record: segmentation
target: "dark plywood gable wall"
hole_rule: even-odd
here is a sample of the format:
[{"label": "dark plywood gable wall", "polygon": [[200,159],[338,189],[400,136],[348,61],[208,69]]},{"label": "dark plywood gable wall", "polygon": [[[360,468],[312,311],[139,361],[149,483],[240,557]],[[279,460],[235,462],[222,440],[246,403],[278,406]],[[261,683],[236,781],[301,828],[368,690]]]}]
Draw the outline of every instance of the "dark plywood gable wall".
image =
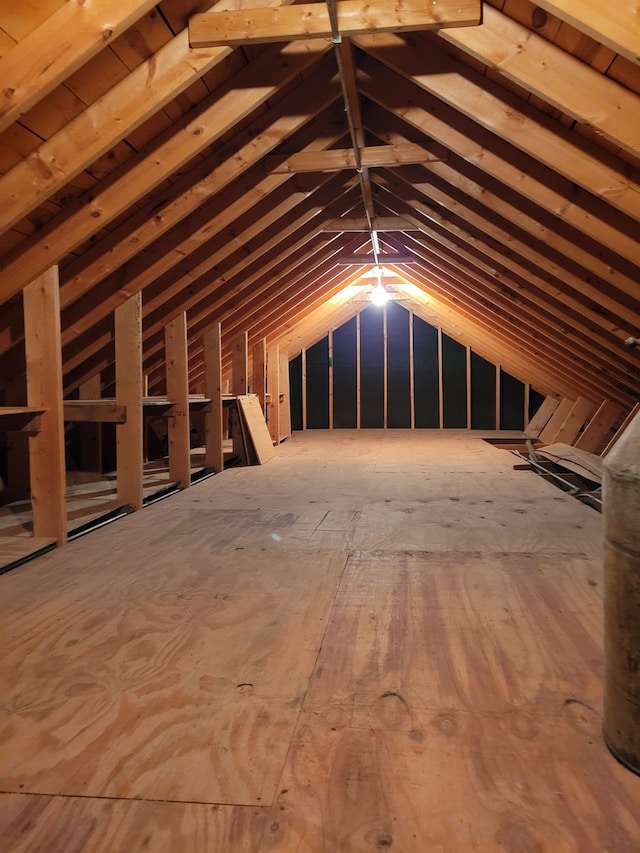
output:
[{"label": "dark plywood gable wall", "polygon": [[[640,23],[623,4],[609,4],[594,17],[588,0],[484,0],[481,25],[420,31],[363,33],[345,37],[339,51],[357,142],[365,161],[364,192],[355,169],[336,49],[328,37],[191,48],[189,19],[216,6],[205,0],[114,0],[107,12],[57,0],[35,5],[8,0],[0,10],[0,405],[22,404],[26,393],[23,288],[57,264],[64,395],[69,398],[96,382],[101,394],[112,392],[115,373],[115,311],[141,293],[143,370],[150,393],[165,390],[165,328],[185,315],[190,389],[204,390],[204,335],[222,323],[223,376],[230,378],[233,339],[246,331],[250,350],[263,339],[293,357],[348,318],[330,301],[372,263],[366,216],[378,230],[384,252],[409,254],[413,262],[395,269],[416,288],[415,301],[433,326],[442,329],[442,360],[449,370],[485,376],[480,357],[545,395],[607,401],[627,412],[640,396],[639,350],[625,349],[624,339],[639,334],[640,284],[640,72],[638,50]],[[361,365],[363,417],[380,419],[379,354],[372,350]],[[414,419],[431,418],[433,389],[428,379],[414,390]],[[443,420],[456,423],[462,418],[448,384],[443,390]],[[347,371],[333,386],[339,400],[354,383]],[[511,381],[499,376],[495,389],[501,400],[512,397]],[[480,419],[481,406],[471,382],[471,421]],[[341,257],[364,254],[363,266],[343,266]],[[414,350],[431,346],[414,328]],[[399,403],[391,407],[400,424],[408,419]],[[472,354],[465,365],[451,338]],[[392,386],[392,397],[405,381],[404,372]],[[400,371],[400,351],[389,369]]]},{"label": "dark plywood gable wall", "polygon": [[390,301],[383,307],[372,305],[362,307],[355,315],[304,350],[290,362],[290,380],[294,429],[361,428],[446,428],[490,430],[521,430],[544,398],[540,393],[425,320],[398,301]]}]

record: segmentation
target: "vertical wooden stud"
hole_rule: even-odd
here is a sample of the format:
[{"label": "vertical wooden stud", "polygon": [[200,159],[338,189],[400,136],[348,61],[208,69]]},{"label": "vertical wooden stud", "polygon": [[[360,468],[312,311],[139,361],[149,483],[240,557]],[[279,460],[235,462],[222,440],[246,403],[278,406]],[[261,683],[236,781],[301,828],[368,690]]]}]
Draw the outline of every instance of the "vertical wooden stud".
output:
[{"label": "vertical wooden stud", "polygon": [[500,364],[496,364],[496,381],[495,386],[496,386],[495,409],[495,422],[497,431],[501,429],[501,368]]},{"label": "vertical wooden stud", "polygon": [[184,312],[169,323],[165,329],[165,343],[167,382],[167,392],[169,399],[173,404],[168,425],[169,459],[169,472],[171,480],[179,482],[184,489],[191,485],[189,404],[188,395],[187,321]]},{"label": "vertical wooden stud", "polygon": [[307,430],[307,374],[306,353],[306,349],[303,348],[301,352],[302,384],[302,426],[303,430]]},{"label": "vertical wooden stud", "polygon": [[263,339],[254,345],[252,353],[252,392],[257,394],[263,413],[266,413],[266,393],[267,379],[266,374],[267,352],[267,346],[266,339]]},{"label": "vertical wooden stud", "polygon": [[361,361],[360,357],[361,343],[361,321],[359,310],[356,316],[356,385],[357,407],[357,421],[356,428],[361,430]]},{"label": "vertical wooden stud", "polygon": [[205,414],[205,465],[212,468],[219,474],[224,468],[223,435],[222,369],[221,327],[219,323],[205,333],[203,340],[204,350],[203,354],[205,374],[205,396],[211,400],[211,410]]},{"label": "vertical wooden stud", "polygon": [[242,332],[233,340],[232,347],[232,384],[231,393],[235,396],[246,395],[248,391],[248,332]]},{"label": "vertical wooden stud", "polygon": [[443,388],[443,362],[442,329],[438,327],[437,347],[438,351],[438,391],[439,401],[438,403],[439,411],[438,415],[439,419],[439,429],[442,430],[444,423]]},{"label": "vertical wooden stud", "polygon": [[31,496],[33,516],[33,533],[35,537],[53,537],[62,545],[67,539],[67,517],[65,497],[66,487],[63,397],[58,267],[54,266],[26,286],[23,292],[27,386],[27,402],[29,406],[46,409],[41,419],[41,431],[31,438],[29,447]]},{"label": "vertical wooden stud", "polygon": [[126,408],[126,423],[116,425],[117,491],[119,502],[140,510],[143,505],[143,422],[142,399],[143,386],[142,373],[142,333],[141,324],[142,308],[141,293],[137,293],[115,309],[116,402]]},{"label": "vertical wooden stud", "polygon": [[333,331],[331,328],[328,333],[329,377],[329,429],[333,429],[333,419],[334,404],[333,393],[333,377],[334,373],[333,362]]},{"label": "vertical wooden stud", "polygon": [[471,389],[471,350],[468,345],[466,348],[466,399],[467,421],[467,430],[471,429],[472,418],[471,407],[472,400]]},{"label": "vertical wooden stud", "polygon": [[388,333],[387,310],[387,302],[383,306],[383,428],[386,429],[388,422],[388,366],[387,362],[388,354]]},{"label": "vertical wooden stud", "polygon": [[410,421],[411,429],[415,429],[415,382],[414,369],[415,365],[414,356],[414,314],[413,309],[410,309],[409,328],[409,355],[410,363],[409,367],[410,371]]},{"label": "vertical wooden stud", "polygon": [[279,444],[280,438],[280,425],[279,421],[280,415],[279,399],[280,391],[279,381],[280,375],[280,353],[278,344],[273,344],[268,348],[267,365],[267,385],[269,394],[268,417],[268,425],[271,438],[274,444]]},{"label": "vertical wooden stud", "polygon": [[291,437],[291,420],[290,401],[289,378],[289,362],[287,352],[280,352],[279,357],[279,395],[278,399],[279,419],[279,441]]}]

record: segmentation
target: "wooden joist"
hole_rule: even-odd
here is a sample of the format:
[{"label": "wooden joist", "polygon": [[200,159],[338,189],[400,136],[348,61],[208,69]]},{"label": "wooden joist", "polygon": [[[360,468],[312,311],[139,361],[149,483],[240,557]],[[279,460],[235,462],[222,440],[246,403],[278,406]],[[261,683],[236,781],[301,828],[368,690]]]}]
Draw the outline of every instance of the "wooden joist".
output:
[{"label": "wooden joist", "polygon": [[[314,3],[280,7],[276,9],[263,8],[217,11],[193,15],[189,23],[189,39],[192,49],[219,46],[233,46],[251,43],[281,42],[297,39],[330,38],[334,35],[327,3]],[[429,4],[416,0],[396,0],[391,8],[382,0],[340,0],[336,5],[336,16],[339,33],[343,36],[374,32],[398,32],[445,27],[477,26],[481,20],[481,0],[434,0]]]}]

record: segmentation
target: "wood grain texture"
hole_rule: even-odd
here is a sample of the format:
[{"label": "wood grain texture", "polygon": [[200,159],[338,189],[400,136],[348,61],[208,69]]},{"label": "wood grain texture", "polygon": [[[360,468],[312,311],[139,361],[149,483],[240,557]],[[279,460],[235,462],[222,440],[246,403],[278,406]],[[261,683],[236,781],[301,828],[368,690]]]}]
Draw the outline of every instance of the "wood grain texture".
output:
[{"label": "wood grain texture", "polygon": [[11,851],[108,851],[117,850],[341,853],[390,847],[408,853],[427,851],[635,851],[640,833],[640,780],[615,762],[601,740],[602,615],[601,520],[598,514],[534,475],[514,471],[511,455],[465,433],[336,430],[299,434],[283,444],[271,465],[231,469],[3,577],[5,627],[0,755],[0,833]]}]

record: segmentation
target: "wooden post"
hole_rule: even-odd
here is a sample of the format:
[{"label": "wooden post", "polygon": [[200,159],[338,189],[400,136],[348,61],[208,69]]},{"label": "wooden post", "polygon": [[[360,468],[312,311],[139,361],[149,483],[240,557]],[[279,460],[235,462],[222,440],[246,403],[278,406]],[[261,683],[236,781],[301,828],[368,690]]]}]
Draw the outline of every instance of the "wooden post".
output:
[{"label": "wooden post", "polygon": [[[80,424],[80,460],[83,471],[94,472],[99,475],[102,470],[102,425],[98,422],[88,422]],[[79,393],[80,399],[98,400],[101,396],[101,377],[99,373],[86,382],[80,385]]]},{"label": "wooden post", "polygon": [[168,421],[169,474],[172,481],[179,482],[183,489],[191,485],[190,435],[188,385],[187,324],[185,311],[166,326],[165,333],[166,377],[168,398],[173,404]]},{"label": "wooden post", "polygon": [[60,545],[67,541],[66,486],[60,316],[58,266],[53,266],[25,287],[23,292],[27,386],[27,404],[31,406],[46,409],[41,419],[41,431],[30,439],[30,477],[33,518],[33,536],[38,537],[54,537]]},{"label": "wooden post", "polygon": [[267,380],[266,376],[267,348],[266,339],[263,339],[254,345],[253,349],[252,370],[252,391],[257,394],[263,413],[266,413],[266,388]]},{"label": "wooden post", "polygon": [[280,352],[279,357],[279,389],[278,399],[279,421],[279,441],[291,437],[290,391],[289,388],[289,365],[288,354],[285,352]]},{"label": "wooden post", "polygon": [[223,439],[222,371],[221,332],[221,325],[218,323],[204,335],[204,340],[205,396],[211,400],[211,411],[205,414],[205,465],[214,468],[217,473],[223,472],[224,466]]},{"label": "wooden post", "polygon": [[387,302],[382,307],[383,319],[383,428],[386,429],[388,424],[388,366],[387,362],[388,356],[388,333],[387,310]]},{"label": "wooden post", "polygon": [[443,357],[442,334],[442,329],[438,326],[437,335],[437,346],[438,368],[438,392],[439,400],[438,405],[439,429],[442,430],[444,426],[444,415],[443,392]]},{"label": "wooden post", "polygon": [[357,408],[356,413],[356,428],[361,429],[361,361],[360,357],[361,341],[361,320],[360,311],[357,312],[356,319],[356,403]]},{"label": "wooden post", "polygon": [[472,413],[471,408],[472,404],[471,381],[471,349],[468,345],[466,348],[466,397],[467,419],[467,430],[471,430],[472,420]]},{"label": "wooden post", "polygon": [[306,349],[303,348],[301,352],[301,373],[302,377],[301,386],[302,408],[302,429],[307,430],[307,376],[306,353]]},{"label": "wooden post", "polygon": [[232,389],[231,393],[235,396],[246,395],[248,391],[248,333],[245,332],[238,335],[234,340],[232,344]]},{"label": "wooden post", "polygon": [[280,358],[279,344],[274,344],[268,348],[267,371],[267,385],[270,398],[268,409],[268,425],[270,434],[274,444],[279,444],[280,438],[280,408],[279,403],[280,385],[279,381],[280,375],[280,370],[279,366]]},{"label": "wooden post", "polygon": [[329,360],[328,371],[329,393],[329,429],[334,429],[334,398],[333,394],[334,380],[333,353],[333,331],[331,328],[328,333],[328,352]]},{"label": "wooden post", "polygon": [[413,309],[410,309],[409,342],[410,372],[410,423],[411,429],[415,429],[415,368],[414,345],[414,314]]},{"label": "wooden post", "polygon": [[116,403],[126,407],[126,422],[116,426],[117,492],[119,502],[140,510],[143,505],[143,422],[142,399],[143,384],[142,377],[142,341],[141,318],[142,306],[141,293],[136,293],[115,309],[115,337]]}]

